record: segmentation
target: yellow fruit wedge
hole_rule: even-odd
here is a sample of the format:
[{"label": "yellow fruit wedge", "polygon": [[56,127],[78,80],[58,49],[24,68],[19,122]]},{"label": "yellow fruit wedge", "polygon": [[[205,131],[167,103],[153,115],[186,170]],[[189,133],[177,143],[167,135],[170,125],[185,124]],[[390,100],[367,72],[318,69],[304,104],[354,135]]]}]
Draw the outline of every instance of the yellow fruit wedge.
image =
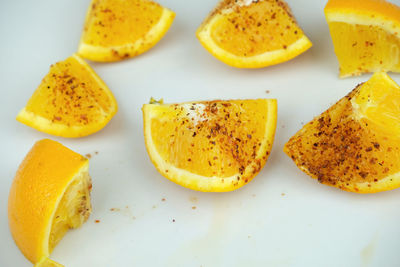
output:
[{"label": "yellow fruit wedge", "polygon": [[277,113],[277,102],[273,99],[259,99],[254,100],[201,101],[176,104],[147,104],[143,106],[144,130],[145,144],[151,160],[159,172],[168,179],[184,187],[205,192],[222,192],[235,190],[251,181],[264,166],[271,151],[276,127]]},{"label": "yellow fruit wedge", "polygon": [[349,94],[319,116],[307,124],[286,143],[284,150],[293,160],[300,169],[323,184],[337,187],[344,190],[359,193],[372,193],[389,190],[400,187],[400,88],[386,73],[380,72],[373,75],[369,81],[360,85]]},{"label": "yellow fruit wedge", "polygon": [[64,266],[52,260],[47,258],[43,258],[42,260],[34,265],[34,267],[64,267]]},{"label": "yellow fruit wedge", "polygon": [[223,62],[231,66],[241,68],[259,68],[277,64],[287,61],[299,55],[309,49],[312,45],[296,22],[288,5],[283,0],[222,0],[204,21],[197,31],[197,36],[201,43],[210,53]]},{"label": "yellow fruit wedge", "polygon": [[118,108],[117,103],[112,93],[89,65],[77,55],[73,55],[65,60],[52,65],[49,72],[43,79],[41,83],[32,96],[25,107],[19,113],[16,119],[20,122],[25,124],[37,130],[50,134],[63,137],[83,137],[94,133],[102,129],[111,119],[116,113]]},{"label": "yellow fruit wedge", "polygon": [[368,72],[374,72],[387,71],[400,72],[400,7],[383,0],[329,0],[325,8],[325,14],[329,27],[335,50],[340,66],[340,78],[357,75]]},{"label": "yellow fruit wedge", "polygon": [[92,0],[88,10],[84,27],[78,50],[78,54],[83,57],[90,60],[104,62],[117,61],[136,56],[145,52],[159,42],[169,29],[173,21],[175,16],[174,12],[150,0]]},{"label": "yellow fruit wedge", "polygon": [[8,202],[8,215],[10,231],[17,245],[28,260],[34,263],[42,262],[40,266],[44,266],[51,252],[69,229],[80,227],[88,218],[91,212],[90,193],[92,185],[88,170],[88,160],[82,156],[72,151],[55,141],[44,139],[36,143],[20,165],[11,187]]}]

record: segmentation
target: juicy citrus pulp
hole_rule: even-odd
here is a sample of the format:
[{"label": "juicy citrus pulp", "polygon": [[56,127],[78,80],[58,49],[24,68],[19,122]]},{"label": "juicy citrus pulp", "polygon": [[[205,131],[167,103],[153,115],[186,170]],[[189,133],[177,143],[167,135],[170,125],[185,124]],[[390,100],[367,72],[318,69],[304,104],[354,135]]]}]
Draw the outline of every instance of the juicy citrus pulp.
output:
[{"label": "juicy citrus pulp", "polygon": [[143,106],[145,144],[152,161],[160,173],[172,181],[185,187],[195,190],[213,192],[232,191],[248,183],[263,167],[269,155],[272,145],[276,126],[277,110],[276,100],[270,99],[252,100],[204,101],[178,104],[147,104]]},{"label": "juicy citrus pulp", "polygon": [[325,13],[340,67],[340,76],[345,77],[353,75],[358,75],[367,72],[389,71],[400,72],[400,7],[383,0],[330,0],[325,7]]},{"label": "juicy citrus pulp", "polygon": [[197,31],[197,36],[204,47],[217,58],[229,65],[242,68],[257,68],[277,64],[292,59],[307,50],[312,45],[301,29],[297,24],[288,6],[284,1],[269,0],[251,1],[241,0],[237,1],[233,0],[223,0],[202,24]]},{"label": "juicy citrus pulp", "polygon": [[299,168],[322,183],[340,188],[344,190],[360,193],[371,193],[389,190],[400,187],[400,120],[400,87],[385,73],[375,73],[370,80],[358,87],[326,111],[306,125],[287,142],[284,150],[294,161]]},{"label": "juicy citrus pulp", "polygon": [[136,56],[146,51],[152,47],[165,35],[172,23],[175,16],[174,12],[152,1],[146,0],[92,0],[87,14],[84,28],[78,50],[78,54],[85,58],[96,61],[115,61]]},{"label": "juicy citrus pulp", "polygon": [[86,221],[91,211],[90,197],[91,181],[88,171],[88,160],[82,156],[54,141],[45,139],[36,143],[20,165],[11,187],[8,202],[8,210],[9,226],[15,242],[22,252],[31,262],[36,263],[47,257],[69,228],[77,228]]},{"label": "juicy citrus pulp", "polygon": [[89,135],[102,129],[111,119],[117,111],[117,103],[113,95],[104,83],[95,73],[85,61],[75,54],[65,60],[52,65],[49,72],[44,78],[26,105],[17,116],[17,120],[31,127],[43,132],[54,135],[65,137],[80,137]]}]

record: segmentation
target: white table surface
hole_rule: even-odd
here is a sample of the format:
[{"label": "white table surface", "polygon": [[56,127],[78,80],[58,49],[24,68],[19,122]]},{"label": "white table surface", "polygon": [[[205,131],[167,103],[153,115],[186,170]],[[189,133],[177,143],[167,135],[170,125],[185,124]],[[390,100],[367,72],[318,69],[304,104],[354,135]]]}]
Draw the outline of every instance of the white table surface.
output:
[{"label": "white table surface", "polygon": [[[112,90],[119,104],[119,112],[104,130],[86,138],[68,139],[53,137],[34,130],[17,122],[14,117],[25,104],[48,70],[50,64],[65,59],[76,50],[89,0],[0,1],[0,46],[2,53],[0,64],[1,91],[0,116],[0,267],[20,267],[31,266],[14,243],[8,228],[7,211],[8,191],[18,166],[35,141],[45,138],[54,139],[82,154],[91,153],[90,170],[93,181],[92,203],[94,207],[92,215],[83,227],[69,232],[54,250],[51,258],[69,267],[151,266],[186,267],[286,266],[307,267],[376,266],[393,267],[400,266],[400,190],[368,195],[358,195],[322,185],[302,173],[282,151],[283,145],[303,124],[322,112],[361,82],[366,81],[370,75],[340,80],[338,76],[338,66],[323,13],[326,1],[304,0],[288,0],[299,23],[315,45],[309,51],[287,63],[263,69],[245,70],[232,68],[218,61],[201,46],[195,36],[195,30],[215,4],[217,0],[163,0],[159,2],[175,10],[177,16],[169,32],[154,48],[139,57],[115,63],[89,63]],[[195,192],[181,187],[162,177],[149,160],[143,140],[141,107],[152,96],[170,102],[217,99],[277,98],[279,111],[275,143],[270,157],[265,167],[251,183],[234,192],[219,194]],[[400,74],[390,74],[393,79],[400,83]]]}]

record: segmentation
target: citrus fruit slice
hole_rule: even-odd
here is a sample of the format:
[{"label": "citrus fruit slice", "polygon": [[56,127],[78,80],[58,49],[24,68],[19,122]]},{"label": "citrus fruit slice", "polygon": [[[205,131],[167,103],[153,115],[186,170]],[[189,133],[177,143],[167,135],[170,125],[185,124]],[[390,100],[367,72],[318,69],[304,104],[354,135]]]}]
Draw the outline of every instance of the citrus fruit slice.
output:
[{"label": "citrus fruit slice", "polygon": [[64,267],[64,266],[52,260],[47,258],[43,258],[42,260],[34,265],[34,267]]},{"label": "citrus fruit slice", "polygon": [[269,66],[287,61],[299,55],[304,52],[312,46],[312,44],[297,24],[288,5],[283,0],[222,0],[216,8],[214,9],[197,30],[197,36],[201,43],[210,53],[223,62],[229,65],[240,68],[257,68]]},{"label": "citrus fruit slice", "polygon": [[205,101],[176,104],[147,104],[143,106],[145,144],[150,157],[157,170],[165,177],[182,186],[195,190],[206,192],[221,192],[235,190],[251,181],[259,172],[265,164],[270,153],[275,133],[277,116],[277,101],[272,99],[250,100]]},{"label": "citrus fruit slice", "polygon": [[88,10],[84,27],[78,50],[79,55],[90,60],[103,62],[116,61],[136,56],[152,48],[166,33],[170,27],[173,21],[175,16],[174,12],[150,0],[92,0]]},{"label": "citrus fruit slice", "polygon": [[385,73],[375,73],[369,81],[360,85],[349,94],[319,116],[307,124],[289,140],[283,149],[293,160],[300,169],[322,183],[348,191],[360,193],[372,193],[389,190],[400,187],[400,87]]},{"label": "citrus fruit slice", "polygon": [[372,72],[387,71],[400,72],[400,7],[383,0],[329,0],[325,8],[325,14],[329,27],[334,46],[335,52],[339,62],[340,68],[340,77],[359,75],[366,72]]},{"label": "citrus fruit slice", "polygon": [[80,137],[89,135],[102,129],[111,119],[117,111],[117,103],[112,93],[89,65],[77,55],[73,55],[65,60],[52,65],[49,72],[44,78],[26,105],[19,113],[16,119],[21,122],[37,130],[53,135],[65,137]]},{"label": "citrus fruit slice", "polygon": [[53,249],[70,228],[78,228],[87,220],[91,211],[90,195],[91,187],[91,181],[88,171],[88,160],[82,156],[72,151],[55,141],[44,139],[34,145],[19,167],[10,190],[8,202],[8,215],[10,231],[17,245],[26,258],[35,263],[39,262],[48,257]]}]

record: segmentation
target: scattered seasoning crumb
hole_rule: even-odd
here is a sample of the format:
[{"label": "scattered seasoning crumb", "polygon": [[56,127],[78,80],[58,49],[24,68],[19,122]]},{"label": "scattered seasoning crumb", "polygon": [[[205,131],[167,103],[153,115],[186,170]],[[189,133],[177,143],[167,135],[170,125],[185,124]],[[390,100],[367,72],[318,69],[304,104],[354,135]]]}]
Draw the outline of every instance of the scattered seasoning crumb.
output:
[{"label": "scattered seasoning crumb", "polygon": [[92,155],[88,153],[84,156],[89,159],[93,156]]},{"label": "scattered seasoning crumb", "polygon": [[97,151],[94,152],[97,156],[99,152]]},{"label": "scattered seasoning crumb", "polygon": [[96,219],[98,220],[95,220],[95,223],[100,223],[100,220]]},{"label": "scattered seasoning crumb", "polygon": [[165,202],[167,200],[164,198],[162,198],[162,201]]},{"label": "scattered seasoning crumb", "polygon": [[197,197],[193,196],[188,199],[193,203],[197,203],[198,201]]},{"label": "scattered seasoning crumb", "polygon": [[285,128],[285,125],[282,125],[281,128]]},{"label": "scattered seasoning crumb", "polygon": [[269,94],[270,92],[270,90],[266,90],[266,93]]},{"label": "scattered seasoning crumb", "polygon": [[196,208],[196,206],[192,206],[192,209],[195,210]]},{"label": "scattered seasoning crumb", "polygon": [[285,196],[285,193],[281,193],[281,196]]},{"label": "scattered seasoning crumb", "polygon": [[153,210],[154,209],[158,207],[155,205],[152,206]]},{"label": "scattered seasoning crumb", "polygon": [[173,219],[172,222],[175,222],[175,219]]},{"label": "scattered seasoning crumb", "polygon": [[110,211],[120,211],[120,209],[118,208],[111,208]]}]

